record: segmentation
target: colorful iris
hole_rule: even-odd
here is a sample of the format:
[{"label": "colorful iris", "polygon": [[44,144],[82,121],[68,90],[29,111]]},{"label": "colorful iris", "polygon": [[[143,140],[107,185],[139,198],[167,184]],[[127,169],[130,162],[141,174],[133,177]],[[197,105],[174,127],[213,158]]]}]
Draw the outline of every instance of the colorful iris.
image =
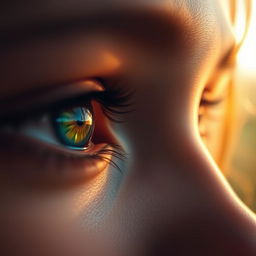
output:
[{"label": "colorful iris", "polygon": [[61,142],[65,145],[72,148],[82,149],[88,146],[93,132],[94,125],[92,111],[87,107],[76,107],[69,109],[54,115],[53,122],[56,133]]}]

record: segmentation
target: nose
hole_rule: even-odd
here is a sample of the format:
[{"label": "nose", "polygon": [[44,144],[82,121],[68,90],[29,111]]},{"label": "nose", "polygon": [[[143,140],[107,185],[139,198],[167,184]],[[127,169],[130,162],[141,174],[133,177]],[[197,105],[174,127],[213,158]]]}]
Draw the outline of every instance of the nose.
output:
[{"label": "nose", "polygon": [[256,227],[254,215],[239,201],[214,163],[207,154],[202,146],[196,141],[187,141],[187,145],[173,145],[171,152],[161,152],[161,148],[154,148],[155,154],[151,154],[139,161],[135,161],[130,172],[127,176],[118,198],[118,202],[113,209],[110,225],[115,224],[118,246],[122,251],[121,255],[159,255],[212,255],[253,256],[256,252]]},{"label": "nose", "polygon": [[[236,256],[252,256],[256,254],[256,222],[254,214],[242,204],[234,193],[207,151],[186,117],[185,113],[180,112],[176,116],[177,108],[167,112],[157,110],[157,104],[148,104],[146,113],[145,109],[131,121],[132,125],[129,140],[132,160],[107,224],[108,229],[114,230],[114,244],[118,244],[114,251],[121,250],[120,255],[190,255],[225,256],[229,255]],[[169,119],[164,115],[173,117]]]}]

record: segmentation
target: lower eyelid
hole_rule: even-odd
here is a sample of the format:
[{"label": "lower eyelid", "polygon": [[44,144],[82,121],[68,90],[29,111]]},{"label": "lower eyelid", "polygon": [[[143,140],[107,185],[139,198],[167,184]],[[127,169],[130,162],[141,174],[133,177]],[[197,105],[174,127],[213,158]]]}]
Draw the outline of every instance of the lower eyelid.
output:
[{"label": "lower eyelid", "polygon": [[[91,150],[87,152],[84,151],[79,154],[74,155],[72,150],[72,154],[60,150],[59,147],[50,147],[45,143],[39,142],[34,139],[16,136],[11,138],[9,135],[5,137],[5,141],[0,147],[1,156],[2,156],[0,169],[9,171],[7,172],[4,171],[0,174],[3,175],[12,182],[16,180],[18,184],[23,184],[28,188],[44,186],[52,186],[55,188],[64,185],[71,185],[76,183],[85,182],[107,168],[112,157],[109,153],[105,153],[102,158],[97,157],[97,152],[111,147],[106,144],[100,144],[93,146]],[[15,158],[15,162],[11,161]]]},{"label": "lower eyelid", "polygon": [[[22,184],[27,188],[43,188],[51,186],[53,188],[87,182],[91,178],[101,172],[106,170],[111,165],[118,169],[120,168],[114,163],[118,159],[123,159],[123,152],[109,126],[109,122],[103,113],[100,104],[95,101],[92,102],[95,112],[95,128],[90,147],[83,150],[75,150],[64,146],[60,144],[55,140],[45,139],[43,130],[47,127],[43,126],[42,134],[38,128],[42,126],[41,118],[37,123],[32,121],[31,126],[25,126],[27,132],[21,129],[18,133],[16,129],[5,133],[2,129],[1,137],[4,138],[0,146],[1,159],[0,164],[0,169],[7,172],[0,172],[0,175],[4,174],[7,179],[13,184],[14,180],[18,184]],[[33,128],[36,136],[32,136]],[[50,125],[48,128],[53,129]],[[15,158],[15,162],[11,161]]]}]

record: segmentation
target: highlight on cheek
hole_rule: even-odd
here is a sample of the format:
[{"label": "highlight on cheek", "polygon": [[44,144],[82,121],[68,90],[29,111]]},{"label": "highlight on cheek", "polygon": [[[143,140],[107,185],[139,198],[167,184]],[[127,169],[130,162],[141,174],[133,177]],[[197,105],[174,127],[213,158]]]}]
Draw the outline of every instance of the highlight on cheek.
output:
[{"label": "highlight on cheek", "polygon": [[94,123],[92,111],[87,107],[73,107],[75,108],[68,109],[54,115],[53,120],[53,124],[57,135],[61,142],[66,146],[76,149],[85,149],[89,145],[92,134],[93,133]]}]

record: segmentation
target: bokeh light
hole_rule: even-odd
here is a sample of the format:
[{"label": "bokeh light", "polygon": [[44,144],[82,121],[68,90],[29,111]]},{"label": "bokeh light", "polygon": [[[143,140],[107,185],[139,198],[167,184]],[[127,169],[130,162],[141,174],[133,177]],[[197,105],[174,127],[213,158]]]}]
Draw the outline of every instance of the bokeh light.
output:
[{"label": "bokeh light", "polygon": [[[256,1],[252,1],[251,12],[251,18],[246,37],[240,50],[237,57],[237,65],[235,77],[236,107],[234,135],[231,142],[232,146],[227,158],[228,159],[224,168],[226,169],[227,177],[235,191],[248,207],[256,213],[256,159],[255,155],[256,151]],[[244,25],[243,20],[243,15],[238,15],[241,19],[237,21],[237,35],[241,38],[241,32]]]}]

